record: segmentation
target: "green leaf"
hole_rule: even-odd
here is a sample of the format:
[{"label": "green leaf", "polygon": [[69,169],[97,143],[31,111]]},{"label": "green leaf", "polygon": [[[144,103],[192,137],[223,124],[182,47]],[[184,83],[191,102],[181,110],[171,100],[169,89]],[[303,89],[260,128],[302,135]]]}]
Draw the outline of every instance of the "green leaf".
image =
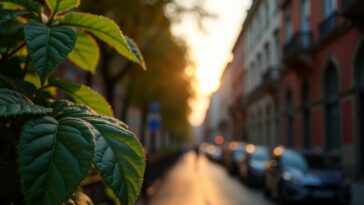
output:
[{"label": "green leaf", "polygon": [[52,112],[52,109],[43,107],[38,105],[36,105],[26,97],[20,93],[6,88],[1,88],[0,91],[0,117],[4,117],[15,116],[26,114],[46,114]]},{"label": "green leaf", "polygon": [[130,37],[126,36],[124,36],[128,46],[130,50],[133,54],[138,60],[138,61],[143,63],[142,67],[145,69],[146,67],[143,56],[142,55],[137,45]]},{"label": "green leaf", "polygon": [[104,181],[113,191],[122,205],[130,205],[134,204],[136,199],[139,194],[142,184],[145,166],[145,161],[142,147],[138,140],[134,134],[111,122],[98,118],[89,118],[84,120],[86,120],[94,126],[98,132],[96,132],[96,151],[94,159],[95,166],[99,170]]},{"label": "green leaf", "polygon": [[85,70],[94,73],[96,69],[97,64],[99,60],[100,52],[99,53],[99,48],[95,40],[89,35],[88,34],[79,32],[78,34],[77,32],[77,38],[75,46],[71,53],[69,54],[68,58],[75,64]]},{"label": "green leaf", "polygon": [[45,116],[33,119],[25,123],[20,136],[19,149],[20,173],[23,184],[25,197],[28,204],[47,205],[60,204],[69,199],[87,173],[90,167],[94,153],[95,143],[91,125],[83,120],[75,118],[64,118],[58,121],[50,116]]},{"label": "green leaf", "polygon": [[129,42],[127,41],[116,23],[110,19],[105,17],[86,13],[76,12],[72,12],[65,15],[61,23],[62,24],[79,27],[91,33],[101,40],[108,44],[108,45],[112,47],[121,55],[132,61],[137,63],[145,69],[145,64],[143,60],[140,56],[136,55],[132,48],[136,48],[136,45],[129,45]]},{"label": "green leaf", "polygon": [[64,27],[49,28],[43,24],[35,21],[31,21],[24,26],[24,30],[25,38],[31,58],[36,70],[40,77],[42,84],[45,80],[46,76],[54,70],[58,64],[62,62],[72,50],[74,46],[76,39],[76,35],[70,28]]},{"label": "green leaf", "polygon": [[76,104],[72,102],[65,100],[61,100],[53,103],[51,106],[53,108],[54,112],[53,112],[57,119],[58,118],[69,117],[73,117],[82,119],[95,118],[102,118],[102,119],[116,124],[119,126],[123,127],[124,129],[128,129],[127,125],[121,121],[115,118],[106,116],[102,116],[98,114],[89,107],[85,105]]},{"label": "green leaf", "polygon": [[95,166],[101,173],[103,179],[107,185],[111,187],[114,193],[119,199],[122,205],[129,205],[134,204],[136,198],[139,194],[144,174],[145,165],[145,161],[142,147],[135,135],[124,127],[123,123],[113,118],[97,115],[87,107],[78,105],[65,101],[53,103],[54,110],[57,117],[71,117],[84,120],[92,124],[95,129],[96,143],[96,151],[94,159]]},{"label": "green leaf", "polygon": [[13,10],[0,10],[0,24],[1,24],[5,22],[10,21],[16,18],[17,17],[27,15],[32,13],[29,11]]},{"label": "green leaf", "polygon": [[111,107],[104,97],[99,94],[95,91],[88,87],[83,85],[77,84],[71,81],[57,78],[51,78],[49,84],[50,86],[54,86],[59,88],[63,90],[66,94],[73,98],[77,103],[89,106],[90,107],[99,114],[109,116],[113,116],[113,112]]},{"label": "green leaf", "polygon": [[42,5],[38,2],[30,0],[0,0],[0,2],[6,2],[18,5],[29,10],[35,11],[37,13],[41,13]]},{"label": "green leaf", "polygon": [[47,5],[53,13],[54,12],[60,12],[68,10],[79,6],[80,2],[80,0],[46,0]]}]

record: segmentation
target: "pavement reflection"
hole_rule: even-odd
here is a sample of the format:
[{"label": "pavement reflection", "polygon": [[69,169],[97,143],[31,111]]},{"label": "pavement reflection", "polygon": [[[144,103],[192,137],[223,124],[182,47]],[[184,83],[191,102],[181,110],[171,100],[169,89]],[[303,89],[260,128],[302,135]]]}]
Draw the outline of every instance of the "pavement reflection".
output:
[{"label": "pavement reflection", "polygon": [[264,198],[264,197],[260,191],[246,187],[236,178],[229,176],[223,167],[213,163],[203,156],[196,157],[195,152],[187,152],[180,160],[171,170],[163,181],[163,185],[150,202],[151,205],[234,205],[248,205],[252,204],[263,205],[269,205],[274,204]]}]

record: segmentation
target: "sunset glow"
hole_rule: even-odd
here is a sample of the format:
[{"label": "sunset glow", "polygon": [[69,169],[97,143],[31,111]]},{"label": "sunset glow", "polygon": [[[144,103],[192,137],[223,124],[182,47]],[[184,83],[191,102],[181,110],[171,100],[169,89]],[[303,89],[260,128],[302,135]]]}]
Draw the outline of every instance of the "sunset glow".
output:
[{"label": "sunset glow", "polygon": [[204,118],[205,113],[208,106],[208,102],[209,97],[219,86],[219,82],[221,74],[225,66],[231,59],[231,50],[239,32],[241,30],[243,19],[250,4],[251,0],[229,0],[225,1],[217,0],[205,0],[205,9],[213,14],[217,15],[217,18],[205,20],[204,24],[205,32],[203,32],[199,29],[195,19],[190,16],[185,16],[181,23],[180,23],[173,28],[173,32],[185,39],[190,49],[190,56],[195,65],[195,76],[197,81],[194,86],[196,93],[196,98],[191,101],[192,113],[189,119],[192,125],[197,126],[201,124]]}]

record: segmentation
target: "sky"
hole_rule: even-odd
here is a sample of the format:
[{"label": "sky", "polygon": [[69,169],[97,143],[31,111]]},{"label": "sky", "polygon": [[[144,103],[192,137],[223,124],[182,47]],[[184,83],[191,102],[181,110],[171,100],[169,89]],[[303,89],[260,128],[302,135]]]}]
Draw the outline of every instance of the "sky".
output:
[{"label": "sky", "polygon": [[178,36],[182,37],[188,45],[191,59],[194,64],[194,74],[196,81],[194,84],[196,95],[195,99],[191,100],[191,104],[192,112],[189,118],[191,125],[198,126],[203,122],[209,102],[209,98],[212,93],[218,89],[219,85],[220,77],[225,66],[232,58],[231,50],[241,29],[244,18],[251,3],[251,0],[204,0],[204,8],[208,11],[216,15],[216,18],[207,19],[203,22],[204,32],[199,28],[195,18],[186,14],[180,22],[173,26],[172,31]]}]

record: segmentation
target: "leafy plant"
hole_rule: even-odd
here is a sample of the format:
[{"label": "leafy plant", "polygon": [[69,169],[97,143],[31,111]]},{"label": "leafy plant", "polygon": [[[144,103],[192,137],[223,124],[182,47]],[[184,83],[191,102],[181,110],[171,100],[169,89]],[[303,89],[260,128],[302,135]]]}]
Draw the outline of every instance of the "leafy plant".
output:
[{"label": "leafy plant", "polygon": [[[108,18],[91,14],[72,11],[80,4],[80,0],[46,0],[44,5],[34,0],[0,0],[0,181],[4,184],[0,185],[0,204],[54,205],[67,203],[75,196],[78,188],[92,166],[98,170],[105,184],[111,188],[122,205],[130,205],[134,203],[140,191],[145,167],[145,161],[142,147],[135,135],[127,129],[127,125],[113,117],[112,108],[104,98],[87,86],[57,77],[56,72],[61,62],[67,59],[86,71],[94,73],[100,54],[95,38],[108,44],[121,55],[145,68],[144,60],[134,42],[129,38],[123,35],[116,23]],[[74,100],[74,102],[57,99],[54,90],[61,90]]]}]

